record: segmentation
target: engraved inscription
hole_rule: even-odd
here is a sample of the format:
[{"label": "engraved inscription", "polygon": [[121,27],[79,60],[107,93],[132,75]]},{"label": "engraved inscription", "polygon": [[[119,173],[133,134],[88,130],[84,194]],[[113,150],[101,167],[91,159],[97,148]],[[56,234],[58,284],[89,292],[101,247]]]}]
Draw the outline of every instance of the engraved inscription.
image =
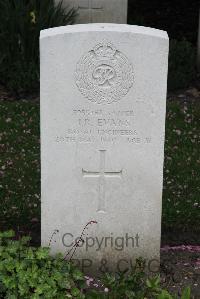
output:
[{"label": "engraved inscription", "polygon": [[112,172],[105,171],[105,160],[106,150],[99,150],[100,154],[100,160],[99,171],[87,171],[83,169],[82,168],[82,173],[83,177],[87,177],[98,178],[98,205],[97,212],[104,212],[106,211],[105,202],[105,179],[108,178],[112,178],[116,177],[117,178],[121,178],[122,176],[122,170],[118,171]]},{"label": "engraved inscription", "polygon": [[70,126],[65,128],[63,132],[58,134],[54,140],[58,143],[66,142],[64,143],[92,143],[99,142],[103,144],[113,143],[117,144],[122,142],[131,145],[135,145],[139,144],[144,145],[152,144],[153,140],[153,136],[151,136],[150,132],[141,132],[135,120],[135,112],[132,110],[118,110],[90,109],[84,109],[79,107],[71,111],[71,116],[73,119],[70,124]]},{"label": "engraved inscription", "polygon": [[75,81],[78,88],[84,97],[88,98],[89,100],[98,104],[110,104],[117,101],[121,100],[128,92],[132,86],[134,81],[133,68],[131,63],[126,56],[114,47],[112,43],[105,41],[97,45],[90,51],[81,57],[77,65],[75,73]]}]

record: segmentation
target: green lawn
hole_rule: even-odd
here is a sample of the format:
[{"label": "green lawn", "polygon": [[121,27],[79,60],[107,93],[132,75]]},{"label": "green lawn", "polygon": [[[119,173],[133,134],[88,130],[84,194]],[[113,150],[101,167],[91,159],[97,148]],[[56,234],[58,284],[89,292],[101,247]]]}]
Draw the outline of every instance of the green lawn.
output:
[{"label": "green lawn", "polygon": [[39,104],[22,101],[20,102],[4,102],[0,103],[0,159],[0,174],[1,178],[0,187],[0,207],[1,209],[0,224],[4,228],[12,227],[19,231],[25,229],[26,233],[40,218],[40,154],[39,131]]},{"label": "green lawn", "polygon": [[165,154],[164,180],[163,201],[163,228],[176,227],[185,230],[200,230],[199,223],[200,225],[200,102],[196,101],[185,102],[177,101],[167,103],[166,131]]},{"label": "green lawn", "polygon": [[[14,228],[18,231],[23,231],[27,232],[36,226],[39,233],[40,222],[40,155],[39,132],[39,104],[34,102],[22,101],[16,102],[0,102],[0,165],[0,209],[1,207],[0,225],[1,229]],[[176,100],[167,103],[166,141],[165,150],[164,184],[163,201],[163,229],[173,228],[190,230],[199,229],[200,217],[200,103],[192,101],[185,103]]]}]

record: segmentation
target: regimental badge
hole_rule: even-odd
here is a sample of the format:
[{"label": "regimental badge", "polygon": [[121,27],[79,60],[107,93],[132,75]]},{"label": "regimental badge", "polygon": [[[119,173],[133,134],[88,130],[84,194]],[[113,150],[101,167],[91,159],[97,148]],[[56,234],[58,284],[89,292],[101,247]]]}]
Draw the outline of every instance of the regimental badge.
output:
[{"label": "regimental badge", "polygon": [[110,104],[118,101],[122,99],[128,92],[132,86],[134,81],[133,68],[131,63],[126,56],[114,47],[112,43],[105,41],[95,46],[91,51],[82,56],[77,65],[75,73],[75,80],[76,84],[82,95],[89,99],[89,100],[98,104]]}]

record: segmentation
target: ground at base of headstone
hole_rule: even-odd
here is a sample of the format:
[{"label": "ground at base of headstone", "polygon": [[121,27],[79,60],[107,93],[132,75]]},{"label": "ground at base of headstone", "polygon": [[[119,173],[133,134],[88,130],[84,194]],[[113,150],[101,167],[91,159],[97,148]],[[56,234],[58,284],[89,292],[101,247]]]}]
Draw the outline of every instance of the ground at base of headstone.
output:
[{"label": "ground at base of headstone", "polygon": [[191,286],[191,291],[193,298],[198,299],[200,298],[200,246],[187,246],[183,245],[181,246],[166,246],[161,249],[161,283],[162,287],[167,289],[171,292],[176,294],[180,294],[180,292],[184,287]]},{"label": "ground at base of headstone", "polygon": [[[180,296],[185,288],[190,287],[191,291],[191,299],[200,299],[200,246],[187,246],[183,245],[181,246],[165,246],[161,248],[161,252],[160,271],[154,273],[150,272],[150,277],[156,277],[158,274],[160,277],[161,287],[169,291],[169,293],[175,295]],[[93,277],[86,276],[87,282],[90,287],[97,288],[101,286],[101,281]]]}]

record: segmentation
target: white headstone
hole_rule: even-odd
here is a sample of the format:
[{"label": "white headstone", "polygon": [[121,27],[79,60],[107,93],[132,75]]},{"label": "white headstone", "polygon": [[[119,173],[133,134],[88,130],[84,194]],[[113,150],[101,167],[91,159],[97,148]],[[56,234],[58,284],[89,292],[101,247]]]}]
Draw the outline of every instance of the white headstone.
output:
[{"label": "white headstone", "polygon": [[[92,24],[88,25],[75,25],[50,29],[41,32],[41,145],[42,189],[42,246],[51,245],[52,253],[59,252],[67,253],[67,258],[77,259],[86,272],[106,270],[113,271],[131,267],[131,260],[141,256],[149,260],[154,258],[159,260],[161,225],[161,213],[163,170],[166,92],[168,51],[168,38],[166,32],[154,29],[136,26],[107,24]],[[74,240],[81,236],[83,241],[73,254]]]},{"label": "white headstone", "polygon": [[[73,0],[64,0],[62,4],[66,7],[74,7],[77,11],[78,15],[76,21],[77,24],[94,23],[118,23],[120,24],[127,23],[127,18],[128,0]],[[60,0],[55,0],[56,4],[60,2]]]}]

